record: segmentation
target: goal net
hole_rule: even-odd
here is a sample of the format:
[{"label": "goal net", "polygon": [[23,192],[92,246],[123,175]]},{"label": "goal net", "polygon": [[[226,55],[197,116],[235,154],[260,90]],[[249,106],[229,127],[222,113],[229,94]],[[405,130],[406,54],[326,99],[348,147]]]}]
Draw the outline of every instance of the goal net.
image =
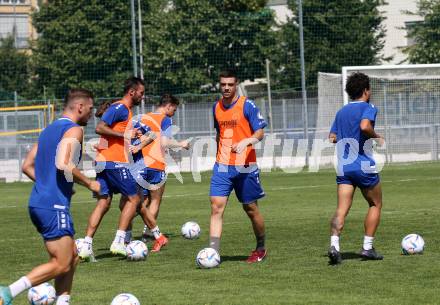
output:
[{"label": "goal net", "polygon": [[396,65],[374,66],[359,66],[343,67],[341,75],[331,75],[323,73],[319,73],[319,93],[318,108],[323,109],[318,114],[318,120],[329,129],[331,124],[328,120],[329,113],[333,115],[340,106],[349,102],[348,97],[344,90],[347,77],[356,72],[362,72],[370,77],[372,95],[370,100],[379,110],[375,129],[385,137],[386,143],[383,153],[387,162],[401,162],[438,160],[439,146],[440,106],[440,64],[428,64],[426,65]]}]

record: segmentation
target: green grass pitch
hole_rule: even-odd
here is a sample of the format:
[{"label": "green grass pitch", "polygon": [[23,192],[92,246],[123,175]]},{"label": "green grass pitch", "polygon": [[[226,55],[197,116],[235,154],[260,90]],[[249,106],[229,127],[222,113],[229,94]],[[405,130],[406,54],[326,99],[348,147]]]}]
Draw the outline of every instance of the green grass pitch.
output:
[{"label": "green grass pitch", "polygon": [[[336,267],[328,266],[327,251],[329,240],[329,221],[336,205],[334,171],[326,170],[315,173],[286,174],[280,171],[261,174],[261,181],[268,196],[259,203],[266,220],[268,256],[263,263],[248,265],[244,260],[255,245],[250,223],[233,194],[226,212],[221,247],[222,263],[219,268],[208,270],[196,269],[195,260],[196,253],[207,245],[210,208],[208,199],[209,173],[203,175],[202,183],[194,183],[190,174],[185,174],[183,185],[170,175],[159,219],[160,229],[170,237],[170,244],[160,253],[151,253],[144,262],[130,262],[109,255],[108,249],[115,233],[119,212],[116,203],[104,219],[94,241],[94,248],[98,263],[80,263],[75,278],[71,304],[86,305],[107,305],[118,293],[129,292],[138,297],[142,305],[157,304],[372,304],[439,304],[440,296],[440,163],[420,163],[409,165],[387,166],[381,174],[384,196],[382,220],[374,246],[385,256],[383,261],[362,261],[355,255],[360,251],[363,235],[363,219],[368,206],[357,192],[341,240],[341,250],[345,259],[342,265]],[[0,184],[0,283],[4,285],[16,280],[36,265],[46,261],[47,256],[39,235],[32,226],[27,210],[27,200],[32,184],[17,183],[13,184]],[[77,194],[73,197],[72,210],[78,238],[83,237],[88,216],[95,204],[88,191],[76,185]],[[401,256],[400,243],[403,236],[413,232],[421,234],[426,242],[424,255]],[[201,238],[193,241],[183,239],[180,235],[180,226],[189,219],[198,222],[202,229]],[[138,238],[143,224],[136,218],[134,235]],[[27,305],[25,293],[15,300],[14,305]]]}]

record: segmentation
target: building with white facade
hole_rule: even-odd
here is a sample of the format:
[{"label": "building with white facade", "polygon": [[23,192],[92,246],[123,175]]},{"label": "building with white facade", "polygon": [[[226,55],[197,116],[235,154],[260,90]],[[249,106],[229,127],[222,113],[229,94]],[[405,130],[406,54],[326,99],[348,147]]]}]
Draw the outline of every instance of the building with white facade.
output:
[{"label": "building with white facade", "polygon": [[15,46],[20,49],[27,49],[29,46],[29,41],[36,39],[37,35],[36,31],[32,24],[32,20],[31,16],[32,12],[38,8],[42,0],[0,0],[0,38],[4,38],[10,35],[14,37],[15,41]]},{"label": "building with white facade", "polygon": [[406,55],[402,52],[402,48],[414,44],[413,40],[407,37],[408,32],[411,30],[411,26],[415,22],[419,22],[423,20],[422,17],[418,16],[410,15],[406,13],[408,11],[416,13],[417,9],[417,0],[387,0],[387,5],[380,7],[381,10],[386,18],[384,22],[386,33],[385,43],[383,51],[385,57],[392,57],[392,60],[388,63],[395,64],[405,63],[406,59]]},{"label": "building with white facade", "polygon": [[[383,53],[385,57],[392,57],[390,61],[383,63],[394,64],[404,63],[406,59],[406,55],[402,52],[402,48],[413,44],[413,41],[407,37],[407,33],[411,29],[411,25],[422,20],[423,19],[419,16],[410,15],[406,13],[408,11],[413,12],[417,11],[417,0],[387,0],[387,4],[379,8],[385,18],[383,24],[386,31],[386,36],[384,40],[384,46]],[[278,22],[282,23],[286,22],[289,17],[293,16],[292,11],[288,9],[287,0],[269,0],[267,6],[274,10]]]}]

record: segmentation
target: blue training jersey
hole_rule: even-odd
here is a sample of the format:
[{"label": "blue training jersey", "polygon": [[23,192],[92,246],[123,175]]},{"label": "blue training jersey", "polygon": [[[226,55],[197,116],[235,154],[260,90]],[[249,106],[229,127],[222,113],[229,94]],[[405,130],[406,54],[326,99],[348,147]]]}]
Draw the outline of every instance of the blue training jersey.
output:
[{"label": "blue training jersey", "polygon": [[331,128],[330,132],[336,134],[338,143],[337,148],[338,160],[344,164],[343,167],[344,172],[357,171],[362,169],[365,171],[371,168],[371,172],[375,172],[375,162],[372,156],[372,143],[368,142],[366,146],[365,144],[369,138],[363,134],[360,128],[360,123],[363,119],[367,119],[371,121],[373,128],[375,123],[378,110],[375,106],[367,102],[359,101],[353,101],[341,108],[337,113]]},{"label": "blue training jersey", "polygon": [[63,171],[57,169],[55,161],[57,149],[66,131],[75,126],[80,126],[67,118],[60,118],[45,128],[40,135],[38,141],[38,147],[35,162],[35,175],[36,181],[34,184],[29,201],[29,206],[31,207],[55,210],[69,210],[73,186],[73,182],[68,182]]}]

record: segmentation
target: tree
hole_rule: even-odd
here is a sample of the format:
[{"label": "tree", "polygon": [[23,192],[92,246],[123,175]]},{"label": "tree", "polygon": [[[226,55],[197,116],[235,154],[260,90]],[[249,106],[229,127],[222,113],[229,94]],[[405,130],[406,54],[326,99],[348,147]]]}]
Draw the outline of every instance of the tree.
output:
[{"label": "tree", "polygon": [[29,71],[28,67],[29,59],[25,53],[15,48],[13,36],[9,36],[0,40],[0,66],[2,67],[0,75],[0,98],[9,99],[13,98],[13,92],[15,91],[20,95],[25,95],[29,82]]},{"label": "tree", "polygon": [[418,5],[418,11],[415,13],[408,12],[408,14],[421,16],[424,20],[413,24],[407,36],[411,38],[415,41],[414,45],[404,48],[403,52],[407,54],[409,62],[415,64],[435,63],[440,62],[440,2],[437,0],[419,0]]},{"label": "tree", "polygon": [[[35,27],[40,35],[34,47],[33,54],[33,64],[36,76],[36,81],[35,85],[41,93],[43,87],[46,87],[47,92],[57,97],[63,97],[68,88],[81,86],[92,90],[96,96],[120,96],[122,92],[121,83],[128,76],[132,74],[132,60],[130,2],[125,0],[100,1],[96,0],[66,0],[64,1],[47,1],[33,17]],[[149,11],[148,1],[141,1],[143,11]]]},{"label": "tree", "polygon": [[[152,0],[142,1],[143,23],[144,69],[148,93],[160,94],[165,91],[176,93],[209,91],[215,84],[219,70],[226,67],[237,67],[243,79],[260,77],[264,76],[264,59],[275,45],[274,37],[270,33],[273,22],[272,12],[265,8],[266,0],[211,0]],[[132,57],[130,11],[129,1],[123,0],[105,1],[67,0],[65,1],[47,1],[33,17],[35,26],[40,36],[33,49],[33,63],[35,78],[34,87],[41,93],[43,87],[50,96],[62,97],[67,89],[74,86],[83,86],[93,90],[97,96],[113,96],[120,95],[121,81],[132,73]]]},{"label": "tree", "polygon": [[264,7],[267,1],[255,0],[251,1],[215,0],[176,0],[174,1],[163,1],[145,20],[144,28],[145,46],[145,77],[150,91],[158,94],[166,91],[174,93],[193,92],[209,92],[214,88],[218,80],[218,73],[225,68],[237,68],[240,79],[253,79],[265,76],[265,60],[275,46],[275,37],[272,32],[274,21],[273,12]]},{"label": "tree", "polygon": [[[318,72],[335,72],[340,73],[342,66],[353,65],[367,65],[376,64],[383,60],[388,60],[381,55],[384,42],[385,31],[381,23],[384,18],[379,11],[378,7],[385,4],[384,0],[329,0],[325,1],[319,0],[303,0],[304,48],[307,85],[312,87],[316,85]],[[299,22],[296,1],[291,0],[288,5],[293,12],[294,17],[281,27],[280,36],[280,49],[286,50],[285,55],[275,58],[279,73],[275,74],[276,80],[274,85],[283,88],[300,87],[300,72],[298,26]]]}]

